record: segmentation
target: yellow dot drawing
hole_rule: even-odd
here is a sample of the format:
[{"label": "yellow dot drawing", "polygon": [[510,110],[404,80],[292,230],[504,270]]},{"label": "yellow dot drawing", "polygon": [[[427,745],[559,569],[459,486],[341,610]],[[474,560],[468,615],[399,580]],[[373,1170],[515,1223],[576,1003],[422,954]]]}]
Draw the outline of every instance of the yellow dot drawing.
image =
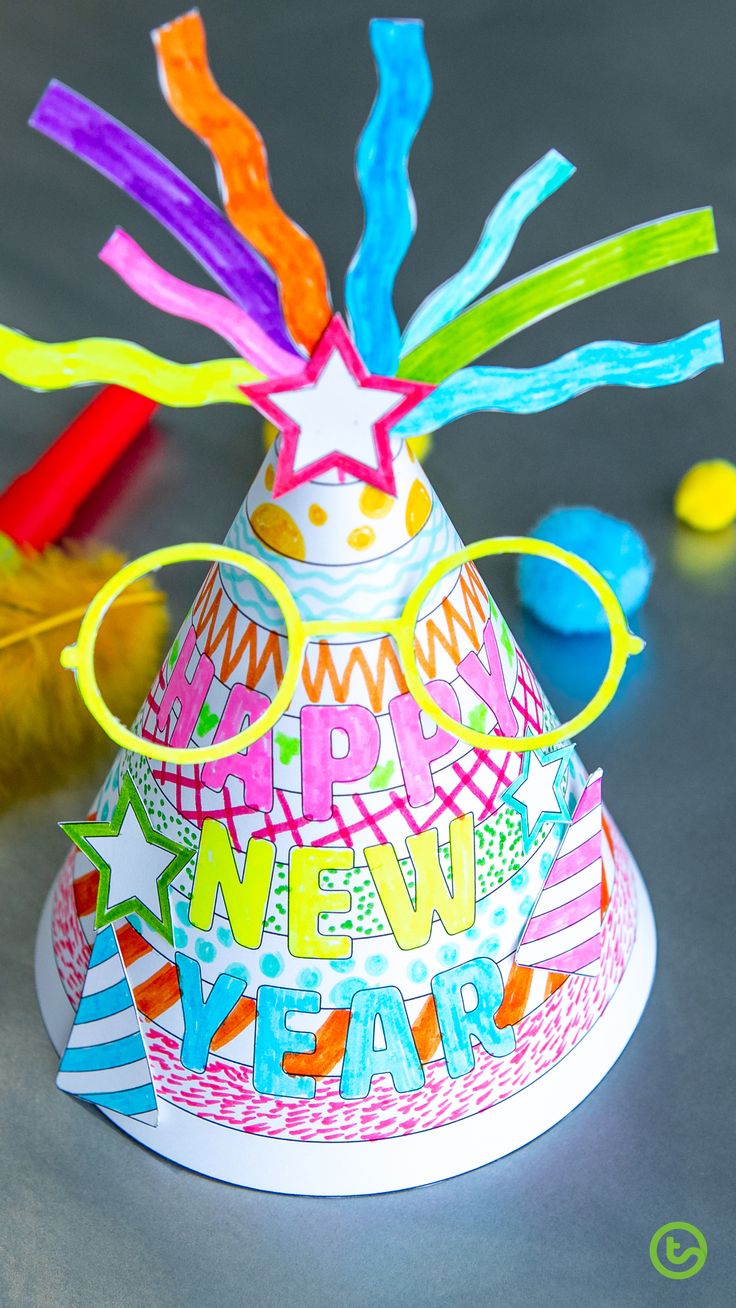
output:
[{"label": "yellow dot drawing", "polygon": [[363,515],[370,518],[383,518],[389,513],[396,503],[395,498],[377,488],[367,484],[361,493],[359,501],[359,508]]},{"label": "yellow dot drawing", "polygon": [[419,480],[415,480],[410,489],[407,501],[405,518],[407,531],[410,537],[415,537],[425,524],[430,515],[431,509],[431,498],[426,488]]},{"label": "yellow dot drawing", "polygon": [[366,526],[360,526],[353,529],[349,534],[347,538],[347,542],[350,547],[357,551],[365,550],[375,543],[376,536],[373,528]]},{"label": "yellow dot drawing", "polygon": [[272,503],[265,503],[258,506],[252,514],[251,523],[254,531],[264,543],[279,553],[297,560],[304,560],[306,556],[305,544],[301,531],[290,514],[279,505]]}]

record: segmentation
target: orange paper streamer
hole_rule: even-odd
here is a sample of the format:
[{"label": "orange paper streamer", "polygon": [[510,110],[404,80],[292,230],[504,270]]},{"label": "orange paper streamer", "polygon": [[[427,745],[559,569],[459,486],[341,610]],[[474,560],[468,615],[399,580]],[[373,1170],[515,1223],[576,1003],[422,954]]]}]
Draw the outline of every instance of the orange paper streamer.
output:
[{"label": "orange paper streamer", "polygon": [[168,104],[181,122],[206,143],[219,166],[225,210],[234,226],[265,257],[280,281],[283,313],[292,337],[311,353],[331,318],[331,310],[326,275],[321,255],[311,238],[286,216],[271,191],[266,150],[260,134],[250,119],[223,94],[213,77],[208,63],[204,25],[196,10],[153,32],[161,82]]}]

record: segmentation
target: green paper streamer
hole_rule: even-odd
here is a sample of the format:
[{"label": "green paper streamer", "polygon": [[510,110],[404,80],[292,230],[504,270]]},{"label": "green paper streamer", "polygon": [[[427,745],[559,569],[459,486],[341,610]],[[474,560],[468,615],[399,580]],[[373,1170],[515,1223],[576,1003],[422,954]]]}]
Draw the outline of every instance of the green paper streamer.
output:
[{"label": "green paper streamer", "polygon": [[718,250],[712,210],[706,208],[662,218],[620,233],[551,262],[494,291],[446,325],[401,360],[398,376],[436,384],[530,325],[571,304],[642,275]]}]

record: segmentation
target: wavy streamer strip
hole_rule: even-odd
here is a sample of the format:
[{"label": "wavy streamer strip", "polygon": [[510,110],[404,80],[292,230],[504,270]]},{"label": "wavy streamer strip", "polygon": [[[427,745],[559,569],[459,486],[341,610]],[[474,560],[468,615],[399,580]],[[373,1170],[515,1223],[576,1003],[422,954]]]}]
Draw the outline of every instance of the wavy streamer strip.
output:
[{"label": "wavy streamer strip", "polygon": [[184,365],[162,358],[135,344],[116,339],[94,338],[55,343],[38,342],[22,333],[0,325],[0,372],[14,382],[38,390],[53,390],[94,383],[116,384],[127,387],[159,403],[174,407],[192,407],[216,403],[249,403],[239,386],[262,377],[251,365],[240,359],[227,359]]},{"label": "wavy streamer strip", "polygon": [[618,341],[605,341],[589,343],[543,366],[520,370],[486,367],[464,368],[445,381],[394,429],[393,435],[408,438],[420,432],[430,432],[460,417],[479,410],[524,414],[537,413],[561,404],[593,388],[608,385],[647,388],[670,385],[684,381],[724,360],[719,321],[704,325],[683,336],[663,343],[641,344]]},{"label": "wavy streamer strip", "polygon": [[620,233],[555,260],[503,286],[470,307],[403,358],[397,375],[436,384],[521,330],[568,305],[640,276],[718,250],[711,208],[705,208],[662,218]]},{"label": "wavy streamer strip", "polygon": [[287,351],[293,348],[286,334],[275,280],[245,240],[237,234],[209,200],[158,152],[115,119],[64,84],[52,80],[29,120],[33,127],[92,166],[140,204],[181,242],[232,298],[246,310],[264,332]]},{"label": "wavy streamer strip", "polygon": [[282,375],[294,371],[297,362],[293,354],[282,349],[240,308],[224,296],[189,284],[164,270],[122,229],[117,227],[97,256],[123,280],[125,284],[149,304],[174,316],[192,321],[208,328],[230,344],[256,368],[266,375]]},{"label": "wavy streamer strip", "polygon": [[371,372],[393,376],[399,360],[400,333],[392,302],[393,284],[416,229],[416,213],[408,176],[408,155],[431,98],[431,76],[423,41],[423,25],[417,21],[373,20],[370,25],[370,38],[379,80],[378,92],[356,151],[356,174],[364,210],[364,231],[346,276],[345,291],[346,306],[358,350]]},{"label": "wavy streamer strip", "polygon": [[469,259],[459,271],[429,295],[412,317],[402,337],[401,354],[405,355],[454,318],[489,286],[505,265],[523,224],[542,202],[562,186],[575,173],[575,166],[554,149],[548,152],[513,183],[502,196],[487,219],[476,247]]},{"label": "wavy streamer strip", "polygon": [[208,146],[218,166],[218,179],[225,208],[233,225],[268,261],[280,282],[283,313],[293,337],[311,353],[332,315],[325,269],[321,255],[312,239],[281,210],[271,189],[266,148],[254,123],[222,93],[209,68],[205,30],[200,14],[194,10],[153,32],[162,91],[175,116]]}]

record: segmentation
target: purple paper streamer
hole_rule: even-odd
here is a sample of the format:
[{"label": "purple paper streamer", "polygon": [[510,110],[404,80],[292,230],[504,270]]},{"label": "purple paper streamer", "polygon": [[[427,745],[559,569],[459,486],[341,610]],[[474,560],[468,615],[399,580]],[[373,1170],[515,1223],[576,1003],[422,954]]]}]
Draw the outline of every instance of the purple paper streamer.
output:
[{"label": "purple paper streamer", "polygon": [[137,135],[82,96],[61,83],[52,80],[29,120],[32,126],[85,161],[138,202],[185,246],[204,268],[277,344],[294,353],[295,361],[301,360],[286,332],[275,279],[249,245],[210,202],[184,175]]}]

